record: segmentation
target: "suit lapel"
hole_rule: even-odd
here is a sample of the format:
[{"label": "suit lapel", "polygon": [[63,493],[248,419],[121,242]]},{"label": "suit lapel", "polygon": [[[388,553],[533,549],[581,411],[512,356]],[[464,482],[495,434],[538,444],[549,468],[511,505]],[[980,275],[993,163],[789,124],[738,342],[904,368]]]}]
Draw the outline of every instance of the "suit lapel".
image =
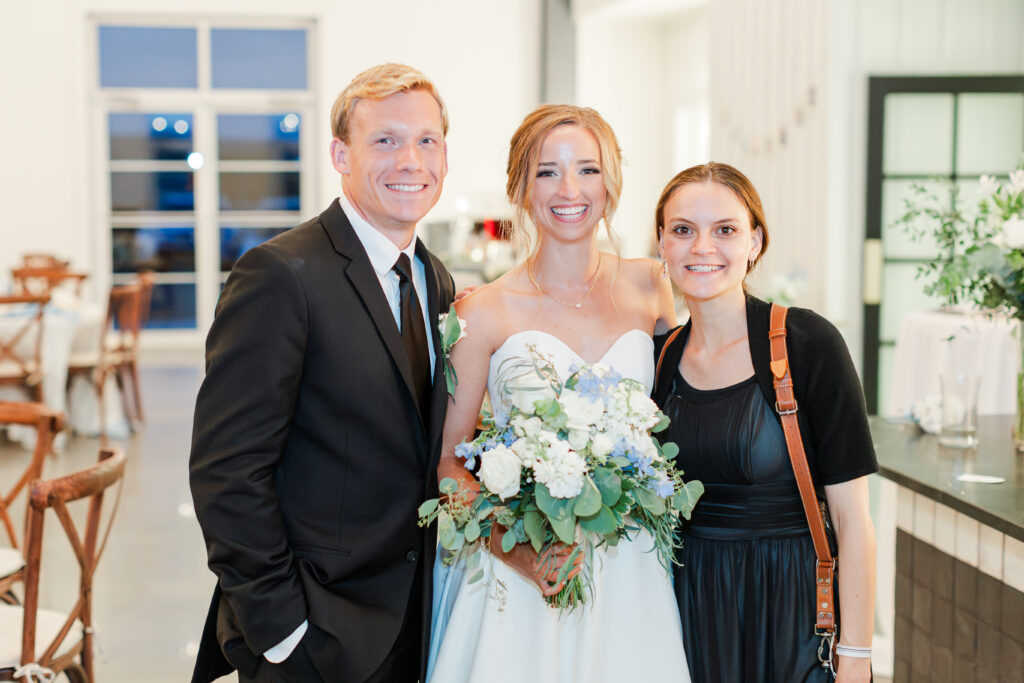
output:
[{"label": "suit lapel", "polygon": [[345,273],[374,323],[384,345],[398,369],[412,401],[416,404],[411,368],[403,346],[399,329],[376,274],[362,245],[336,199],[329,208],[321,214],[320,218],[331,240],[335,251],[349,259]]},{"label": "suit lapel", "polygon": [[440,439],[447,400],[447,391],[444,373],[444,356],[437,322],[440,314],[441,296],[441,283],[432,256],[421,241],[417,241],[416,255],[424,265],[427,293],[428,326],[435,352],[435,357],[429,416],[425,416],[429,445],[428,456],[432,456]]}]

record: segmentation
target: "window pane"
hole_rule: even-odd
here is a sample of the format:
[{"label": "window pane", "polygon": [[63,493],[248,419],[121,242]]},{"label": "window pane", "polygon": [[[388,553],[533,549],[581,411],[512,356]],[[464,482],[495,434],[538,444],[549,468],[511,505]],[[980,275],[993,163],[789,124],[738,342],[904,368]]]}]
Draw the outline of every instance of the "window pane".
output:
[{"label": "window pane", "polygon": [[250,249],[287,230],[292,226],[284,227],[222,227],[220,231],[220,248],[221,270],[225,272],[230,271],[234,264],[241,255]]},{"label": "window pane", "polygon": [[132,114],[114,113],[109,115],[110,145],[110,159],[155,160],[185,160],[193,150],[192,133],[192,114],[161,113],[151,114]]},{"label": "window pane", "polygon": [[194,329],[196,325],[196,288],[194,284],[156,284],[153,289],[152,294],[150,316],[146,327],[152,329]]},{"label": "window pane", "polygon": [[[894,346],[884,345],[879,347],[878,391],[878,415],[890,415],[889,396],[893,367],[892,363]],[[898,406],[893,406],[892,409],[898,409]]]},{"label": "window pane", "polygon": [[924,204],[919,194],[912,189],[915,184],[923,186],[938,199],[943,202],[943,208],[949,209],[951,202],[951,190],[949,185],[932,181],[916,181],[900,179],[889,179],[882,182],[882,218],[884,255],[888,258],[915,258],[930,259],[936,257],[940,251],[938,246],[932,238],[933,221],[926,217],[919,217],[914,224],[914,228],[924,233],[923,239],[915,239],[900,225],[895,227],[894,222],[906,213],[907,208],[904,200],[913,198],[918,205]]},{"label": "window pane", "polygon": [[112,251],[113,272],[135,272],[146,269],[162,272],[195,272],[195,255],[194,232],[192,225],[154,228],[117,228],[113,229]]},{"label": "window pane", "polygon": [[197,82],[196,30],[192,28],[165,28],[101,26],[99,30],[100,54],[100,79],[102,87],[196,88]]},{"label": "window pane", "polygon": [[885,97],[883,170],[884,174],[950,175],[952,171],[953,100],[952,94],[891,94]]},{"label": "window pane", "polygon": [[284,210],[295,211],[299,210],[299,172],[226,172],[220,174],[220,209],[225,210]]},{"label": "window pane", "polygon": [[1024,95],[1013,93],[976,93],[960,95],[958,114],[957,165],[957,174],[1004,174],[1015,168],[1024,147]]},{"label": "window pane", "polygon": [[299,137],[300,117],[294,113],[270,115],[218,115],[218,134],[219,156],[221,160],[282,160],[293,161],[299,159]]},{"label": "window pane", "polygon": [[918,265],[914,264],[886,264],[883,268],[883,290],[881,310],[881,320],[880,341],[895,341],[904,316],[910,312],[937,308],[945,302],[937,297],[930,297],[924,293],[924,280],[917,278]]},{"label": "window pane", "polygon": [[300,30],[212,29],[211,34],[212,60],[212,85],[216,88],[301,89],[305,89],[307,84],[306,61],[306,30]]},{"label": "window pane", "polygon": [[193,184],[193,174],[189,172],[111,172],[111,192],[112,210],[117,211],[191,211],[194,207]]}]

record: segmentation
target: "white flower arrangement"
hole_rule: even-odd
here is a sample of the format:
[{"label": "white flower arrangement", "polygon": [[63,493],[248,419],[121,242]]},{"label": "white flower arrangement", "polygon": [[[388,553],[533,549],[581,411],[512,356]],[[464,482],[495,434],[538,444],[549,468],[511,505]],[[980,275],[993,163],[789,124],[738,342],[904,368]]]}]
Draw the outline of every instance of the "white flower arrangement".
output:
[{"label": "white flower arrangement", "polygon": [[[622,377],[606,366],[591,364],[575,369],[563,383],[550,361],[531,347],[529,359],[509,358],[499,370],[501,391],[510,406],[508,414],[483,415],[484,431],[475,439],[455,448],[469,470],[477,469],[482,491],[467,506],[453,479],[442,480],[440,490],[447,498],[427,500],[419,509],[421,525],[437,520],[439,540],[451,562],[464,556],[475,570],[481,545],[488,542],[495,522],[510,529],[502,538],[503,551],[509,552],[516,543],[530,543],[539,556],[557,542],[574,547],[565,572],[577,554],[585,553],[584,569],[547,601],[554,606],[570,609],[586,601],[592,549],[602,544],[615,545],[638,526],[650,532],[664,567],[669,568],[680,543],[677,528],[679,517],[688,518],[704,487],[699,481],[685,482],[672,461],[679,449],[672,442],[661,446],[651,434],[669,425],[640,382]],[[484,572],[477,570],[470,582],[479,580]]]}]

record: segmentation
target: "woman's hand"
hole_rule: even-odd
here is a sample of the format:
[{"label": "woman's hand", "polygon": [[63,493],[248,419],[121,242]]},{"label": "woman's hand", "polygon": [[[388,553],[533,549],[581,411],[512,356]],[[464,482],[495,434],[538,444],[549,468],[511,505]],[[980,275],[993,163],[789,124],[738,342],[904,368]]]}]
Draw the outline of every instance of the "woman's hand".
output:
[{"label": "woman's hand", "polygon": [[[560,574],[575,547],[558,542],[546,549],[538,557],[530,544],[516,544],[510,552],[506,553],[502,550],[502,539],[507,530],[499,525],[494,525],[490,547],[493,554],[525,577],[537,584],[544,596],[549,597],[556,595],[565,586],[566,582],[578,574],[582,566],[583,553],[577,553],[572,566],[562,580]],[[549,569],[545,574],[544,568]]]},{"label": "woman's hand", "polygon": [[871,679],[871,660],[866,658],[860,658],[846,657],[835,655],[837,676],[836,683],[868,683]]}]

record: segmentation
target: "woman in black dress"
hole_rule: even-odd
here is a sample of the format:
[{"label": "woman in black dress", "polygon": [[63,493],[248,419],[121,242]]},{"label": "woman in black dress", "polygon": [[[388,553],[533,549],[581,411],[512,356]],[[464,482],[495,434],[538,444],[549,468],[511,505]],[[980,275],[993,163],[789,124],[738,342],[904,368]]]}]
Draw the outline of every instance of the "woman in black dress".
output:
[{"label": "woman in black dress", "polygon": [[[659,249],[672,279],[687,301],[691,319],[667,348],[656,385],[656,399],[672,422],[667,436],[681,447],[677,461],[688,477],[703,481],[706,492],[683,531],[684,539],[674,580],[691,677],[700,683],[760,681],[782,683],[832,680],[817,658],[820,638],[815,637],[814,551],[778,417],[769,364],[769,305],[745,292],[744,279],[764,253],[768,240],[760,198],[746,176],[730,166],[713,162],[683,171],[672,179],[661,195],[656,212]],[[867,475],[877,470],[860,382],[840,334],[827,320],[806,309],[790,309],[786,326],[790,362],[797,399],[800,428],[817,494],[827,502],[838,553],[837,581],[841,626],[836,664],[840,683],[869,681],[875,576],[875,538],[868,510]]]}]

